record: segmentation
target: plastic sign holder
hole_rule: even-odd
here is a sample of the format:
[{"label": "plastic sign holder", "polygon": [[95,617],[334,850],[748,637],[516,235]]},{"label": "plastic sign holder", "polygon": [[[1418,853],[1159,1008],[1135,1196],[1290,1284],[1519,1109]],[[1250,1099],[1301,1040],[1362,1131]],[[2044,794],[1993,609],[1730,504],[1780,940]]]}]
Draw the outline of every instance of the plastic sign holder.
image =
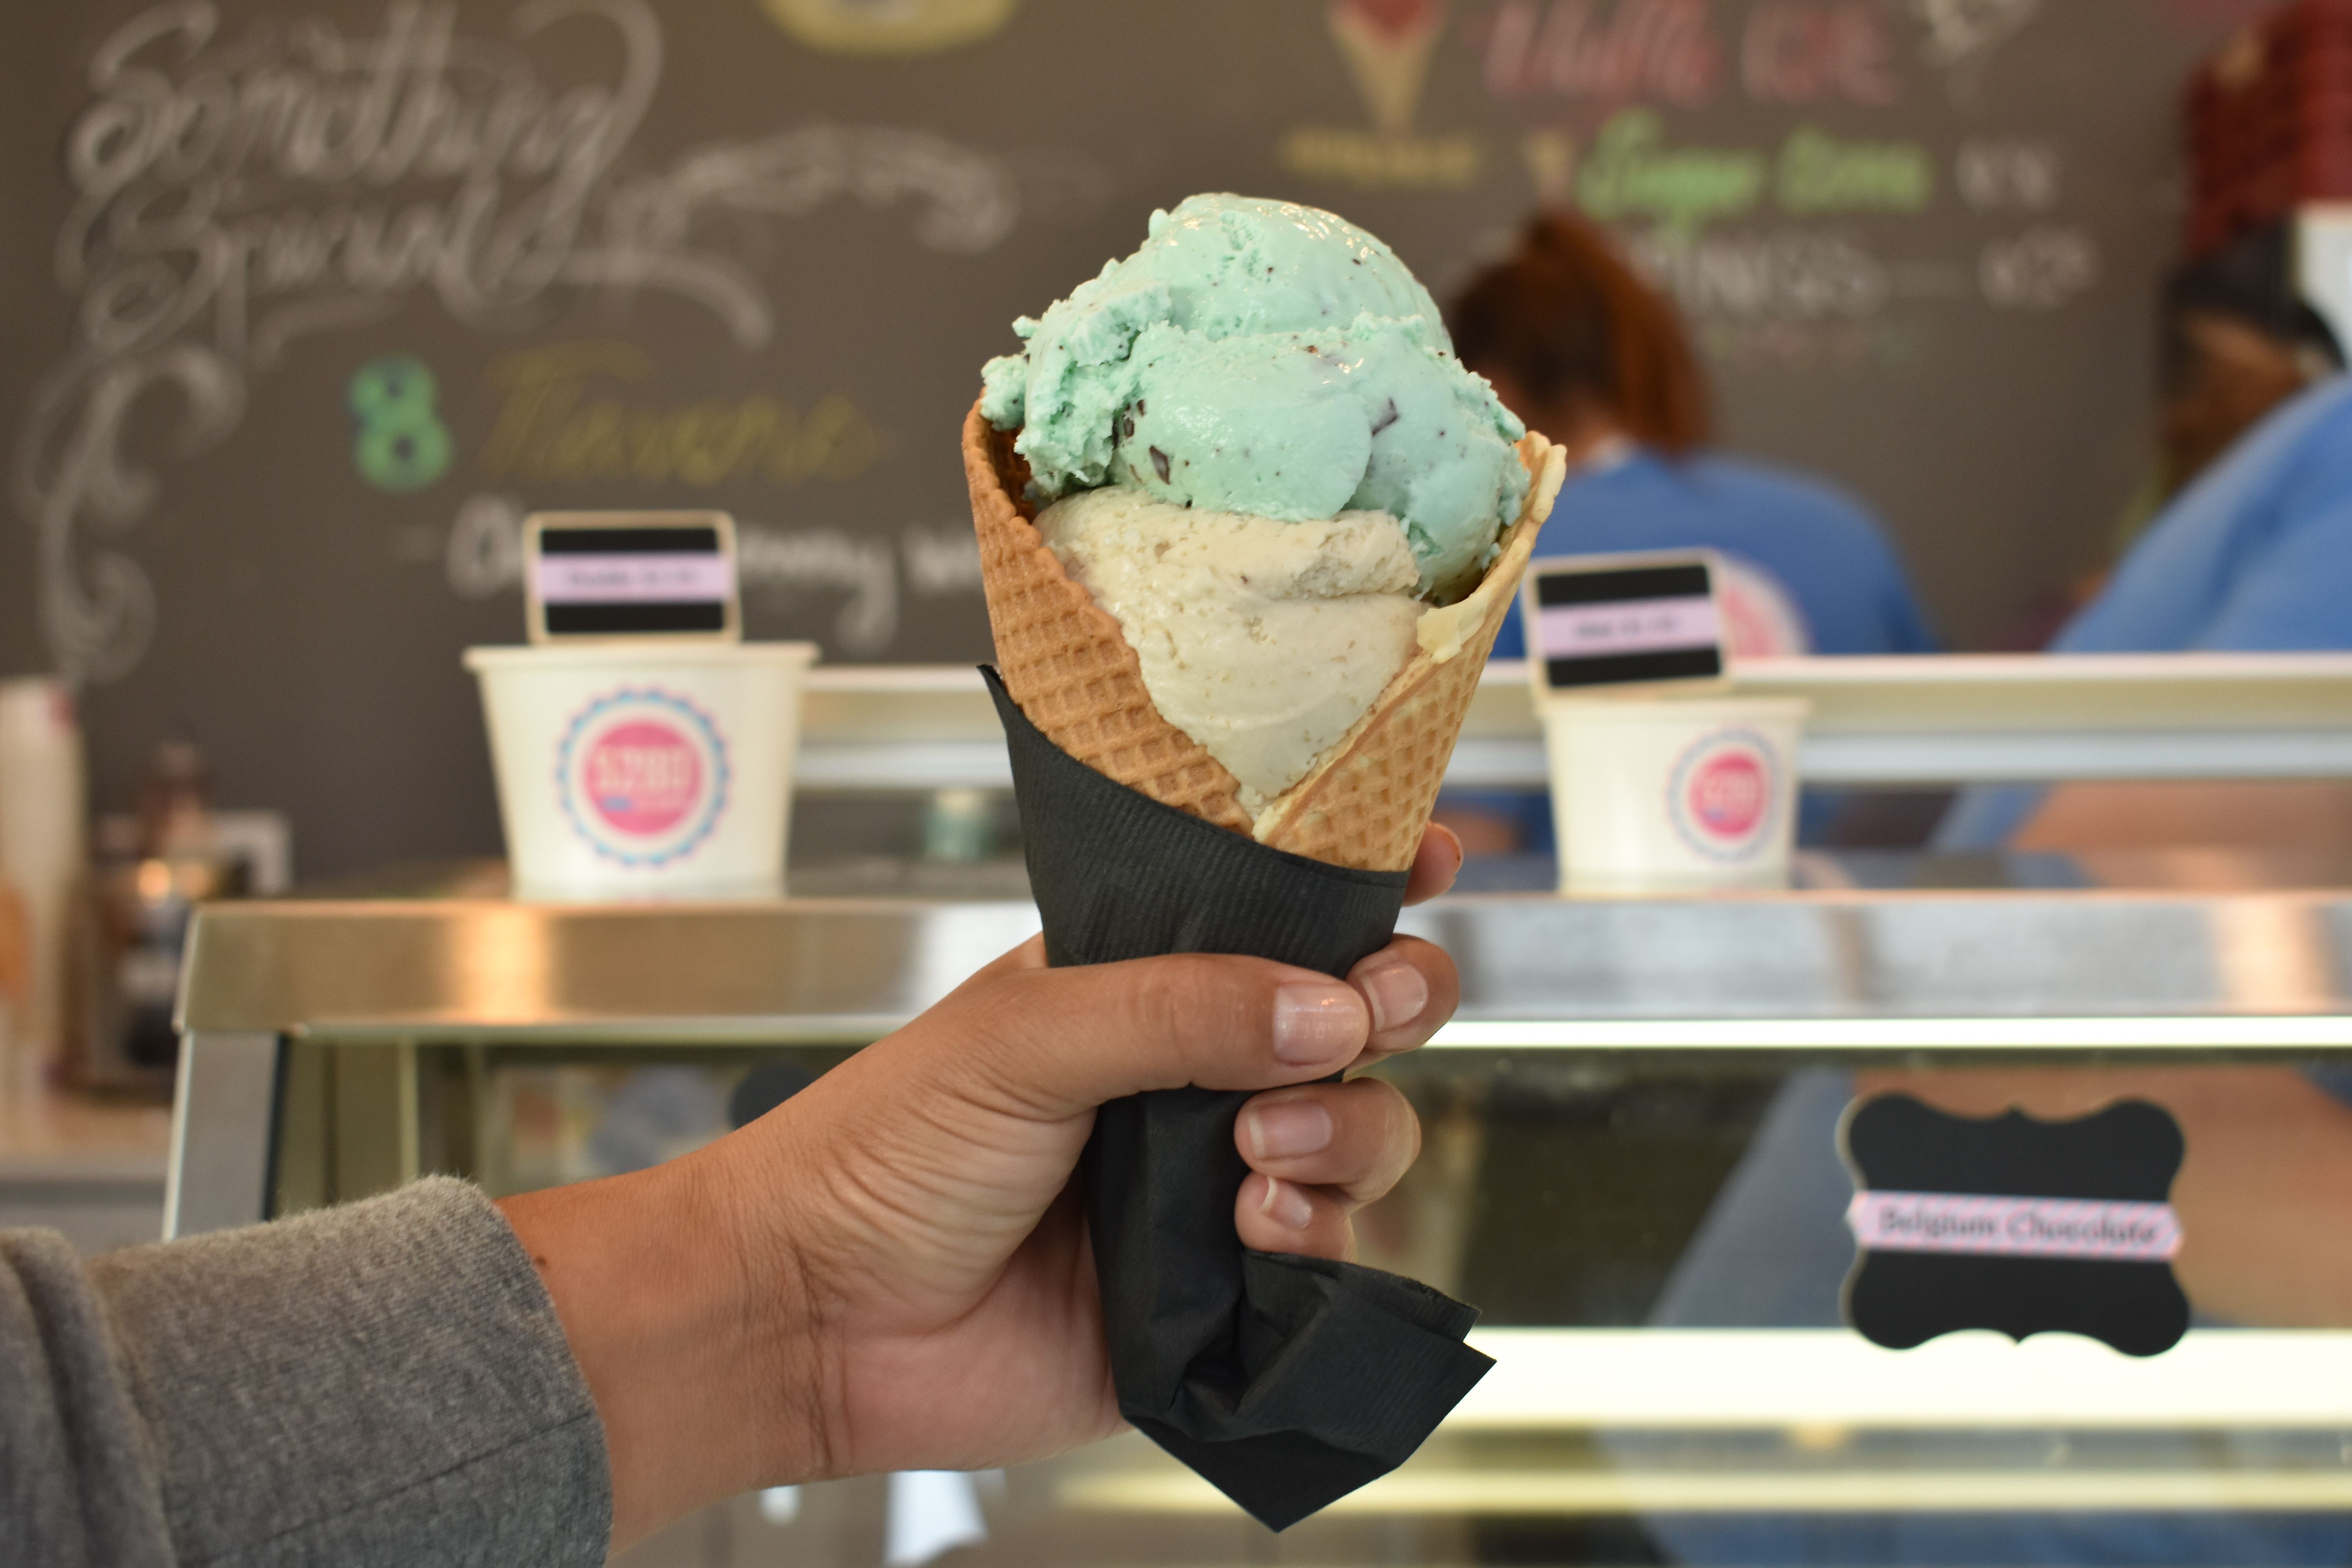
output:
[{"label": "plastic sign holder", "polygon": [[721,511],[534,512],[524,522],[524,561],[528,637],[532,645],[645,640],[669,642],[735,643],[740,640],[741,623],[734,523]]},{"label": "plastic sign holder", "polygon": [[1855,1100],[1840,1120],[1838,1149],[1858,1189],[1846,1215],[1858,1249],[1842,1295],[1846,1321],[1864,1338],[1887,1349],[1906,1350],[1943,1334],[1973,1328],[1993,1329],[2018,1342],[2040,1332],[2064,1331],[2096,1339],[2126,1355],[2146,1357],[2171,1350],[2190,1326],[2190,1308],[2171,1269],[2182,1232],[2169,1196],[2187,1146],[2174,1117],[2152,1101],[2124,1099],[2086,1116],[2046,1122],[2013,1109],[1991,1119],[1954,1116],[1901,1092]]},{"label": "plastic sign holder", "polygon": [[1689,691],[1727,686],[1729,663],[1717,585],[1720,574],[1715,552],[1699,550],[1541,558],[1531,563],[1521,588],[1529,676],[1538,698],[1657,690]]}]

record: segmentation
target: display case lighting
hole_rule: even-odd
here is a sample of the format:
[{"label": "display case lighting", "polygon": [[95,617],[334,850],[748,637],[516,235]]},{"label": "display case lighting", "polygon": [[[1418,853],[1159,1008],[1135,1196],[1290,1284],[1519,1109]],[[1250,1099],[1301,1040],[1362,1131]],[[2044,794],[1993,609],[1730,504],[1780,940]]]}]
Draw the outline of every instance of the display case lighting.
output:
[{"label": "display case lighting", "polygon": [[1471,1049],[1883,1051],[2146,1050],[2333,1051],[2352,1049],[2352,1015],[2238,1015],[2195,1016],[1854,1017],[1633,1018],[1455,1020],[1440,1028],[1431,1046]]},{"label": "display case lighting", "polygon": [[[2306,1471],[2152,1468],[2065,1471],[1908,1468],[1792,1470],[1450,1468],[1417,1465],[1400,1470],[1329,1506],[1329,1515],[1600,1515],[1710,1512],[1768,1513],[2036,1512],[2052,1511],[2207,1512],[2215,1511],[2334,1512],[2352,1509],[2352,1468]],[[1203,1481],[1172,1466],[1072,1476],[1056,1489],[1062,1506],[1085,1510],[1193,1514],[1233,1513],[1234,1506]]]},{"label": "display case lighting", "polygon": [[2352,1331],[2196,1329],[2162,1355],[2136,1359],[2079,1335],[2040,1334],[2018,1343],[1988,1330],[1947,1335],[1906,1352],[1884,1349],[1844,1329],[1499,1329],[1477,1331],[1470,1342],[1501,1363],[1451,1415],[1447,1430],[1699,1428],[2352,1429]]}]

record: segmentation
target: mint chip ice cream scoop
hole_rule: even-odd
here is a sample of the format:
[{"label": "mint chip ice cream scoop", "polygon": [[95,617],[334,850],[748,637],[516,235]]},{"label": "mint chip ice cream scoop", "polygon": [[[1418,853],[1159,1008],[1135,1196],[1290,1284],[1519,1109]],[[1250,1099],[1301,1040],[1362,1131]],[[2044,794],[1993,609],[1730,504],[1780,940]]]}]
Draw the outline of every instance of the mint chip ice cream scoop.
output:
[{"label": "mint chip ice cream scoop", "polygon": [[1513,446],[1525,430],[1481,379],[1460,366],[1429,294],[1382,242],[1333,215],[1308,206],[1228,195],[1199,195],[1151,216],[1144,246],[1015,329],[1027,348],[986,364],[983,414],[1000,429],[1021,429],[1015,447],[1028,459],[1040,502],[1109,484],[1129,487],[1164,503],[1290,522],[1324,521],[1348,510],[1385,512],[1401,525],[1420,574],[1417,596],[1444,603],[1469,591],[1493,557],[1496,535],[1517,516],[1529,480]]}]

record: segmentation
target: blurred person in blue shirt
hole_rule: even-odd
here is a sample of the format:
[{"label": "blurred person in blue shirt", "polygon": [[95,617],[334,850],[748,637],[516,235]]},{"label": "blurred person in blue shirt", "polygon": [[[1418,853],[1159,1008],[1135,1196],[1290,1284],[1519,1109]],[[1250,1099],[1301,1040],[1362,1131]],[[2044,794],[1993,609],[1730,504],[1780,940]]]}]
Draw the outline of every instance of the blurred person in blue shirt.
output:
[{"label": "blurred person in blue shirt", "polygon": [[[1722,552],[1729,569],[1726,598],[1734,653],[1748,655],[1915,653],[1935,648],[1899,559],[1875,521],[1852,499],[1804,476],[1702,451],[1707,437],[1706,389],[1671,307],[1635,276],[1598,231],[1573,217],[1548,213],[1528,223],[1514,253],[1475,277],[1447,315],[1456,352],[1526,423],[1566,448],[1570,472],[1536,546],[1538,556],[1704,547]],[[1495,658],[1524,657],[1524,637],[1515,612],[1496,640]]]},{"label": "blurred person in blue shirt", "polygon": [[[2051,641],[2053,654],[2352,650],[2352,393],[2338,344],[2324,321],[2289,286],[2283,232],[2274,230],[2178,270],[2168,282],[2164,305],[2158,468],[2164,503],[2099,591]],[[1937,832],[1942,849],[2087,848],[2187,844],[2312,847],[2323,839],[2352,845],[2352,799],[2332,785],[2133,784],[1982,789],[1965,794]]]},{"label": "blurred person in blue shirt", "polygon": [[[1729,649],[1736,656],[1922,653],[1936,647],[1899,558],[1875,521],[1853,499],[1802,475],[1704,451],[1708,433],[1706,386],[1672,307],[1636,276],[1597,229],[1570,216],[1544,213],[1528,221],[1512,254],[1476,275],[1446,314],[1456,353],[1527,424],[1566,449],[1570,473],[1535,547],[1538,557],[1693,548],[1716,550],[1723,562],[1717,585]],[[1449,791],[1438,812],[1473,854],[1549,847],[1553,823],[1543,795]],[[1525,658],[1525,637],[1516,605],[1498,633],[1494,658]],[[1820,827],[1833,804],[1817,793],[1808,798],[1802,827]]]}]

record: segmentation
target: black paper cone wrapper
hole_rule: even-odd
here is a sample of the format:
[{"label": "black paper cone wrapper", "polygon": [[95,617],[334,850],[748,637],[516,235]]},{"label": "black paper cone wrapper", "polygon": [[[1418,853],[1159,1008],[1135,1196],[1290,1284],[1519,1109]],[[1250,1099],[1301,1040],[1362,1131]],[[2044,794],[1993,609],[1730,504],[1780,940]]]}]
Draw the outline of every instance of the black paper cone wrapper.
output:
[{"label": "black paper cone wrapper", "polygon": [[[1101,1109],[1087,1156],[1087,1205],[1114,1377],[1123,1415],[1269,1528],[1281,1530],[1402,1464],[1493,1363],[1462,1342],[1477,1312],[1420,1283],[1360,1266],[1246,1250],[1237,1240],[1232,1214],[1246,1168],[1235,1146],[1233,1123],[1247,1094],[1187,1089],[1134,1096]],[[1356,871],[1284,853],[1148,798],[1069,757],[1030,723],[991,669],[983,669],[1006,731],[1033,891],[1041,910],[1048,962],[1059,967],[1192,951],[1259,956],[1340,976],[1391,938],[1407,874]]]}]

